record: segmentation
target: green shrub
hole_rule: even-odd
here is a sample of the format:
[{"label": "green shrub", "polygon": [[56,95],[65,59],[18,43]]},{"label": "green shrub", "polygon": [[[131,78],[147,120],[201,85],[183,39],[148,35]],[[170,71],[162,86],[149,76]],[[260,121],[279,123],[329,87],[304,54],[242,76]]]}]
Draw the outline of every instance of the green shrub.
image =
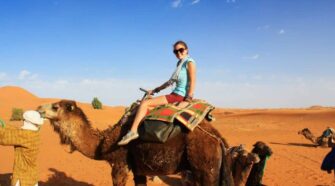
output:
[{"label": "green shrub", "polygon": [[5,123],[0,117],[0,127],[4,128],[5,127]]},{"label": "green shrub", "polygon": [[23,109],[17,108],[13,108],[12,111],[12,115],[10,119],[12,121],[19,121],[23,120]]},{"label": "green shrub", "polygon": [[95,97],[94,98],[92,102],[92,107],[95,109],[102,109],[102,103],[97,99],[99,98]]}]

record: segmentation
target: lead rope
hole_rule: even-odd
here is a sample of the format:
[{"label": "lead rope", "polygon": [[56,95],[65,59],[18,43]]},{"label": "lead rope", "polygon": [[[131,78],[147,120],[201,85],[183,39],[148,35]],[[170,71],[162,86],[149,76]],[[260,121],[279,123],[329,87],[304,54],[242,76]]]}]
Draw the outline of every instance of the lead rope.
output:
[{"label": "lead rope", "polygon": [[[227,149],[224,144],[222,140],[222,139],[211,133],[207,131],[199,125],[197,127],[206,134],[215,139],[219,142],[222,147],[220,148],[222,148],[222,152],[224,156],[228,156],[228,151],[230,148]],[[221,178],[227,176],[229,177],[229,173],[225,171],[221,172],[220,170],[221,173],[220,174],[221,179],[220,180],[224,178]],[[224,183],[222,184],[224,185],[228,184],[229,186],[229,180],[226,184]],[[222,160],[221,165],[222,163],[225,160]],[[226,172],[228,175],[225,175]],[[230,158],[232,158],[231,156]],[[225,169],[224,167],[223,169]],[[231,169],[230,171],[232,171]],[[227,181],[223,181],[225,182]]]},{"label": "lead rope", "polygon": [[219,142],[223,144],[224,147],[224,144],[222,140],[222,139],[211,133],[202,128],[199,124],[197,127],[208,135],[214,138],[219,141]]}]

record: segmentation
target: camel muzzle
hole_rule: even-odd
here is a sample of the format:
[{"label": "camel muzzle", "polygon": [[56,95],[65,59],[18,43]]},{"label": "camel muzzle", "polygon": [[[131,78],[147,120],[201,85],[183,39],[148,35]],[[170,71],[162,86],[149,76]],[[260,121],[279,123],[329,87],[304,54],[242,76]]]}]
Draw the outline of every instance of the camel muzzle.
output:
[{"label": "camel muzzle", "polygon": [[46,118],[46,110],[51,108],[51,104],[47,104],[39,106],[38,106],[36,110],[38,112],[39,112],[42,118]]}]

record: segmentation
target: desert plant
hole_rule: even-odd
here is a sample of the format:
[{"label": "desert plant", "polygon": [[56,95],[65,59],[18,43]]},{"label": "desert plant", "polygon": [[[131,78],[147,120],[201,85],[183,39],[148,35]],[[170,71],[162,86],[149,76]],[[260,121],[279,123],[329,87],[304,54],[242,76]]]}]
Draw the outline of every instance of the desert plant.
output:
[{"label": "desert plant", "polygon": [[97,99],[99,98],[95,97],[94,98],[92,102],[92,107],[95,109],[102,109],[102,103]]},{"label": "desert plant", "polygon": [[13,108],[12,111],[12,115],[10,119],[12,121],[19,121],[23,120],[23,109],[17,108]]},{"label": "desert plant", "polygon": [[5,123],[0,117],[0,127],[4,128],[5,127]]}]

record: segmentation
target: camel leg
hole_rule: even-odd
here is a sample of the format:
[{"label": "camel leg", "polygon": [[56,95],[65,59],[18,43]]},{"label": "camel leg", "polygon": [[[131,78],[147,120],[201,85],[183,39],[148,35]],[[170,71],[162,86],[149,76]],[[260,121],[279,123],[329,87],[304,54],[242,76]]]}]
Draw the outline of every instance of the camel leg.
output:
[{"label": "camel leg", "polygon": [[112,175],[113,186],[125,186],[127,181],[128,173],[128,169],[127,165],[123,163],[118,163],[120,164],[114,164],[112,167],[112,171],[111,175]]},{"label": "camel leg", "polygon": [[194,180],[193,179],[193,184],[196,186],[201,186],[208,185],[219,186],[220,182],[219,177],[220,179],[219,171],[215,171],[205,170],[193,169],[192,167],[192,172]]},{"label": "camel leg", "polygon": [[[204,136],[197,137],[197,131],[195,131],[189,135],[189,142],[187,145],[187,158],[189,162],[193,176],[194,176],[195,185],[212,185],[210,186],[220,185],[220,170],[222,158],[222,151],[219,143],[214,139],[200,138]],[[192,137],[194,133],[194,138]]]},{"label": "camel leg", "polygon": [[147,180],[146,176],[138,175],[134,175],[134,178],[135,186],[146,186],[147,184]]}]

